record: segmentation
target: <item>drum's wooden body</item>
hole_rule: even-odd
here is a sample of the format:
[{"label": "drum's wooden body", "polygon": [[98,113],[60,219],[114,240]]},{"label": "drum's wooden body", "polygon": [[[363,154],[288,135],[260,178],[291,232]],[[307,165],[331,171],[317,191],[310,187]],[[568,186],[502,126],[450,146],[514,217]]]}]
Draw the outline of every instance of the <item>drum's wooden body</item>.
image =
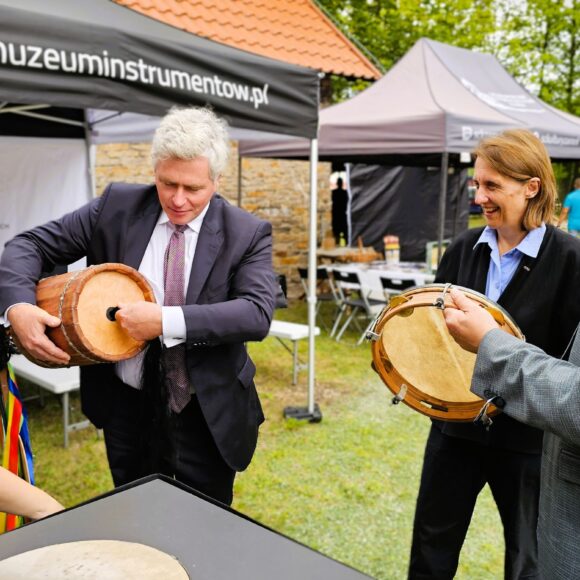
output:
[{"label": "drum's wooden body", "polygon": [[[443,317],[442,302],[447,307],[452,305],[447,286],[442,284],[432,284],[414,288],[394,297],[378,317],[374,330],[378,337],[372,344],[373,367],[390,390],[404,403],[423,414],[442,420],[464,422],[473,420],[481,410],[483,401],[470,391],[476,355],[462,349],[449,334]],[[503,330],[519,338],[523,336],[517,325],[501,307],[475,291],[455,286],[488,310],[500,325]],[[488,409],[487,415],[496,415],[499,410],[492,405]]]},{"label": "drum's wooden body", "polygon": [[[52,315],[60,318],[62,323],[59,327],[47,330],[47,335],[59,347],[71,356],[69,366],[79,366],[105,362],[115,362],[133,357],[146,347],[146,342],[134,340],[121,327],[117,321],[112,321],[107,318],[107,310],[121,303],[129,303],[143,301],[155,302],[154,293],[146,279],[134,269],[126,265],[114,263],[106,263],[81,270],[47,278],[40,281],[37,287],[37,305]],[[60,366],[37,360],[18,345],[27,358],[40,365],[53,367]]]}]

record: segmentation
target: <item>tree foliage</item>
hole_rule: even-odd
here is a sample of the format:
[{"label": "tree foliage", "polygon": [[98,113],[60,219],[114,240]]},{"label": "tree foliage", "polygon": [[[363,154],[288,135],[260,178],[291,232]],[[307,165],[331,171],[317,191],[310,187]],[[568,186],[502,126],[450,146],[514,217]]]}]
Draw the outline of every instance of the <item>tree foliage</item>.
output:
[{"label": "tree foliage", "polygon": [[[459,47],[493,53],[515,78],[531,92],[552,105],[575,114],[580,114],[580,0],[316,0],[346,33],[369,51],[387,71],[423,36]],[[345,79],[334,81],[335,99],[345,98]]]}]

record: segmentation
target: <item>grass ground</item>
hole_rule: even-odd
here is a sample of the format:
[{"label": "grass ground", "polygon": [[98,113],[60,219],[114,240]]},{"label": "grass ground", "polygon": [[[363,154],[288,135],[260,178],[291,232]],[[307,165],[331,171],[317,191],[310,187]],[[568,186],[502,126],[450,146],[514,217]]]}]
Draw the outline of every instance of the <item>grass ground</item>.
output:
[{"label": "grass ground", "polygon": [[[291,358],[275,339],[249,345],[258,369],[257,383],[267,418],[262,430],[256,455],[249,469],[237,477],[234,505],[236,509],[281,532],[381,580],[399,579],[406,576],[414,507],[429,419],[402,405],[390,406],[391,395],[370,368],[369,346],[354,347],[355,334],[348,335],[338,344],[324,333],[317,343],[317,400],[323,412],[323,422],[314,424],[283,420],[282,413],[286,405],[306,405],[306,373],[301,373],[298,386],[291,387]],[[103,443],[92,429],[72,433],[70,448],[62,449],[61,411],[57,399],[49,399],[44,409],[32,402],[28,404],[38,483],[68,507],[111,489]],[[502,577],[503,543],[500,521],[487,487],[479,501],[461,557],[458,579],[482,580]],[[307,314],[302,304],[276,314],[283,319],[304,322]],[[306,344],[301,344],[302,358],[306,359]]]}]

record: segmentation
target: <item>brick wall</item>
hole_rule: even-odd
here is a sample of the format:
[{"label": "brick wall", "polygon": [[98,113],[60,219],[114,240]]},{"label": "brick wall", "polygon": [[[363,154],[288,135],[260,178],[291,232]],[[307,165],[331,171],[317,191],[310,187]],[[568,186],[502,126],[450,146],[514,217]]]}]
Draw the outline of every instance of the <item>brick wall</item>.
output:
[{"label": "brick wall", "polygon": [[[302,291],[296,269],[298,265],[305,266],[307,262],[310,176],[310,162],[243,158],[242,163],[242,208],[272,223],[274,242],[274,266],[277,272],[287,275],[289,298],[294,299],[301,295]],[[110,181],[121,181],[139,183],[152,183],[153,174],[149,157],[149,144],[112,144],[97,146],[95,183],[99,194]],[[330,164],[320,163],[318,169],[318,226],[319,238],[331,228],[330,213],[331,201],[329,187]],[[220,181],[220,193],[233,204],[238,203],[238,158],[236,146],[233,142],[230,165]]]}]

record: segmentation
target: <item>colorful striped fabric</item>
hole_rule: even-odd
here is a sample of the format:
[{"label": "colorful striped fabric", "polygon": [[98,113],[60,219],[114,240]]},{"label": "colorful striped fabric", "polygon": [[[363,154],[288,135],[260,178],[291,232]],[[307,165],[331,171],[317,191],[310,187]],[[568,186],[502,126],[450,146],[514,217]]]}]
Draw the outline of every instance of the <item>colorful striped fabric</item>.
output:
[{"label": "colorful striped fabric", "polygon": [[[3,381],[1,413],[3,437],[3,448],[2,463],[3,467],[34,485],[33,461],[26,413],[23,407],[19,391],[12,368],[9,363],[6,369],[1,371],[5,376],[7,381]],[[11,514],[0,513],[0,533],[15,529],[24,523],[24,518]]]}]

